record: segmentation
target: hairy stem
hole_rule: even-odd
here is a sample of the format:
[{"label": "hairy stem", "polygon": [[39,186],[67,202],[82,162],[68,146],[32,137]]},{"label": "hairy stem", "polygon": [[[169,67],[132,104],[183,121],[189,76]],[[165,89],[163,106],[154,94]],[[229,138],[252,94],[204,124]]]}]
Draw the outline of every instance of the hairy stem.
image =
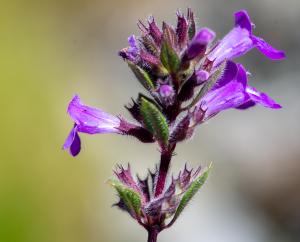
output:
[{"label": "hairy stem", "polygon": [[164,189],[167,176],[170,165],[171,158],[176,145],[175,144],[168,147],[168,148],[162,151],[161,156],[160,164],[159,168],[159,172],[155,190],[155,197],[159,196],[163,191]]},{"label": "hairy stem", "polygon": [[157,230],[153,229],[149,229],[148,232],[148,242],[157,242],[158,233],[159,233]]}]

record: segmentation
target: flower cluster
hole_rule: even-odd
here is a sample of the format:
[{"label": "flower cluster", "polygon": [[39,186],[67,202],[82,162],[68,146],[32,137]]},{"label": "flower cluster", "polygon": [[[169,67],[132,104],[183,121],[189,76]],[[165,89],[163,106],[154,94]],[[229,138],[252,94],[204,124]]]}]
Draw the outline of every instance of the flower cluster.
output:
[{"label": "flower cluster", "polygon": [[138,26],[142,34],[137,37],[133,35],[128,38],[129,46],[121,50],[119,54],[126,62],[138,80],[148,93],[147,95],[140,93],[137,99],[132,99],[132,103],[126,106],[135,121],[130,122],[119,116],[115,116],[98,109],[82,104],[79,97],[75,96],[69,104],[68,112],[75,123],[64,145],[64,149],[68,149],[74,157],[80,152],[81,142],[78,133],[96,134],[107,133],[113,133],[132,136],[145,143],[157,142],[160,148],[161,157],[159,166],[144,179],[134,179],[129,168],[118,167],[115,172],[118,179],[110,182],[117,190],[120,200],[116,205],[126,211],[144,227],[149,231],[149,241],[156,241],[157,234],[164,229],[172,225],[188,202],[205,181],[208,175],[209,169],[190,171],[186,168],[176,177],[167,182],[169,166],[176,144],[190,138],[193,134],[196,127],[222,111],[232,108],[241,109],[246,109],[258,104],[268,108],[277,109],[282,107],[267,95],[257,90],[248,83],[248,73],[242,64],[236,63],[233,59],[245,54],[252,49],[256,48],[269,59],[278,60],[285,58],[284,52],[276,49],[262,39],[253,34],[253,24],[245,9],[234,13],[234,27],[222,40],[214,41],[215,33],[207,27],[196,30],[193,12],[189,9],[187,15],[177,12],[177,24],[176,28],[164,22],[160,29],[152,16],[146,24],[139,20]]}]

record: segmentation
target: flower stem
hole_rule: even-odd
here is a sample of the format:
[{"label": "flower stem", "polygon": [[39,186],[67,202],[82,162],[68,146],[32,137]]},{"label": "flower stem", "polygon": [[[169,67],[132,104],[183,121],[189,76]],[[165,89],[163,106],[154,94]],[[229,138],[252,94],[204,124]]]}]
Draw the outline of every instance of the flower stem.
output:
[{"label": "flower stem", "polygon": [[162,151],[161,156],[159,171],[158,177],[155,190],[155,197],[159,196],[163,191],[165,186],[165,183],[169,168],[173,152],[176,146],[176,144],[169,146],[168,148]]},{"label": "flower stem", "polygon": [[153,229],[149,229],[148,232],[148,242],[157,242],[158,233],[159,233],[157,230]]}]

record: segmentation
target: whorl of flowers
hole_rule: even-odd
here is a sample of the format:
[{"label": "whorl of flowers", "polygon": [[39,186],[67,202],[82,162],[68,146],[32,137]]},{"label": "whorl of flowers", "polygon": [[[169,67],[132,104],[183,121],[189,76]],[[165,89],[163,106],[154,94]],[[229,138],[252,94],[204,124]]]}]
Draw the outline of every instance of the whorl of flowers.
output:
[{"label": "whorl of flowers", "polygon": [[245,9],[234,13],[234,27],[222,40],[214,41],[215,33],[207,27],[196,30],[193,12],[189,9],[187,15],[177,12],[177,24],[176,28],[164,22],[160,29],[152,16],[146,24],[141,21],[137,22],[142,35],[137,37],[133,35],[128,38],[129,46],[121,50],[119,54],[126,62],[139,82],[146,90],[146,94],[139,93],[137,99],[132,99],[132,103],[126,106],[135,121],[131,122],[119,116],[115,116],[98,109],[84,105],[76,95],[69,104],[68,112],[74,121],[74,125],[64,145],[64,149],[68,149],[74,157],[80,152],[81,142],[78,133],[96,134],[113,133],[132,136],[145,143],[157,143],[160,149],[161,157],[159,165],[143,179],[133,177],[129,168],[118,166],[115,172],[117,179],[109,181],[111,185],[116,188],[120,199],[116,206],[127,212],[141,225],[149,232],[148,241],[155,241],[159,232],[171,226],[194,195],[207,179],[210,167],[203,171],[199,168],[195,170],[189,170],[186,166],[179,174],[168,181],[168,175],[171,159],[177,143],[188,139],[193,135],[195,128],[224,110],[232,108],[239,109],[247,109],[257,104],[268,108],[277,109],[282,107],[267,95],[257,90],[248,83],[248,72],[242,64],[236,63],[233,59],[245,54],[252,49],[256,48],[269,59],[278,60],[285,58],[284,52],[276,49],[262,39],[253,34],[253,25]]}]

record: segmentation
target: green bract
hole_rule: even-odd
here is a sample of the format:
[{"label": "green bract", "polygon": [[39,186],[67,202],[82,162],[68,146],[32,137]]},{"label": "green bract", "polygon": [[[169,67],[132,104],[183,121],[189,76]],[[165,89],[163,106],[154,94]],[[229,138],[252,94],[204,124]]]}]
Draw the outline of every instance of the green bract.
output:
[{"label": "green bract", "polygon": [[168,144],[169,134],[169,130],[167,121],[165,117],[155,104],[149,101],[144,97],[140,97],[140,113],[142,117],[144,123],[146,127],[154,136],[157,140],[166,145]]}]

